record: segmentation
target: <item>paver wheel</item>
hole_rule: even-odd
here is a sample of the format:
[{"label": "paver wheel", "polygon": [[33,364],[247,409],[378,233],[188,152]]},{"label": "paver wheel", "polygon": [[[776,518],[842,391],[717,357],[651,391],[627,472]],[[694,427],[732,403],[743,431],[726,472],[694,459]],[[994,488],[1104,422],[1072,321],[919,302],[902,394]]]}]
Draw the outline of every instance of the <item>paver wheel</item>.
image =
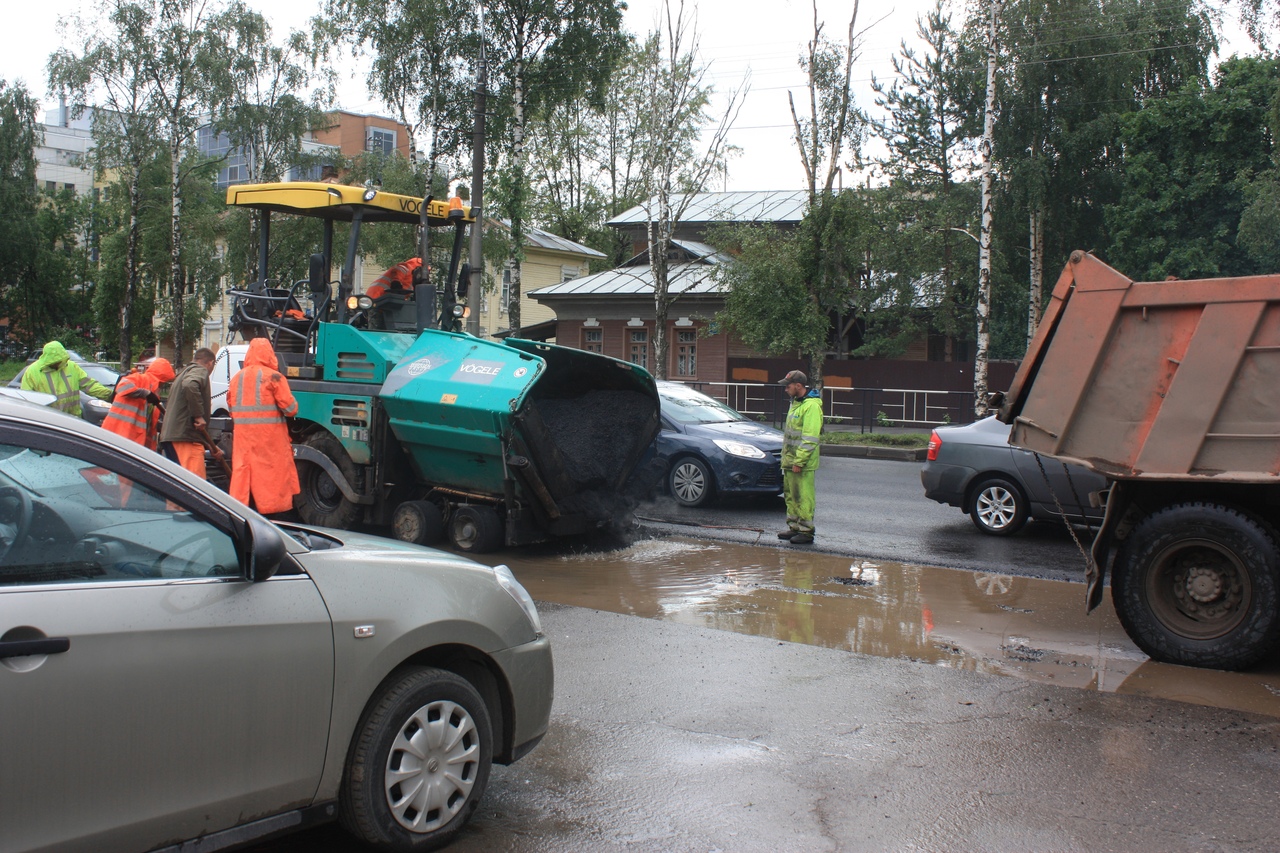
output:
[{"label": "paver wheel", "polygon": [[397,539],[417,544],[430,545],[439,541],[444,532],[444,518],[439,506],[429,501],[409,501],[398,505],[393,518],[393,529]]},{"label": "paver wheel", "polygon": [[1186,665],[1243,670],[1271,654],[1280,644],[1280,563],[1275,536],[1265,525],[1233,509],[1214,504],[1188,503],[1168,507],[1144,518],[1129,535],[1113,566],[1112,595],[1117,615],[1129,635],[1142,650],[1156,660]]},{"label": "paver wheel", "polygon": [[460,505],[453,509],[448,524],[450,540],[458,550],[469,553],[486,553],[500,548],[504,543],[503,525],[496,511],[491,507],[483,505]]},{"label": "paver wheel", "polygon": [[[303,523],[348,530],[361,517],[361,507],[347,499],[338,486],[325,470],[314,463],[301,460],[297,463],[300,491],[294,498],[294,507]],[[359,490],[361,486],[357,467],[336,437],[324,430],[310,433],[302,442],[330,459],[354,489]]]},{"label": "paver wheel", "polygon": [[371,700],[357,730],[345,768],[340,797],[340,817],[343,827],[366,843],[385,850],[431,850],[447,844],[460,831],[475,810],[488,783],[493,751],[490,715],[484,701],[471,683],[450,671],[416,666],[392,674]]}]

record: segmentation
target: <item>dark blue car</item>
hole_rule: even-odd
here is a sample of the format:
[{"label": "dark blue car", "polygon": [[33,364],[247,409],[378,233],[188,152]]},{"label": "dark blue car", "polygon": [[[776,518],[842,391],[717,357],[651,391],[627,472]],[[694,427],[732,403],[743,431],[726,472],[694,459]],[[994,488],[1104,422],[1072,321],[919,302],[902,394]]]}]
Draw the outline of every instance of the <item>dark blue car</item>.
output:
[{"label": "dark blue car", "polygon": [[782,493],[782,481],[780,463],[783,435],[781,431],[751,420],[720,401],[677,382],[657,382],[661,405],[662,429],[656,441],[657,456],[668,464],[666,482],[668,491],[681,505],[699,507],[718,495],[775,496]]}]

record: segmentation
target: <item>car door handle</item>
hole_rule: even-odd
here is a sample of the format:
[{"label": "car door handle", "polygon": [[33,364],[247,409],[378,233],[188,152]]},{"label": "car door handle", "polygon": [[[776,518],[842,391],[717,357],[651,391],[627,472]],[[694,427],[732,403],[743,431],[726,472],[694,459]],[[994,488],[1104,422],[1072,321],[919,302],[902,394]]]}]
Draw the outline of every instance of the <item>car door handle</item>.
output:
[{"label": "car door handle", "polygon": [[69,651],[70,641],[66,636],[40,639],[0,642],[0,658],[41,655],[59,654]]}]

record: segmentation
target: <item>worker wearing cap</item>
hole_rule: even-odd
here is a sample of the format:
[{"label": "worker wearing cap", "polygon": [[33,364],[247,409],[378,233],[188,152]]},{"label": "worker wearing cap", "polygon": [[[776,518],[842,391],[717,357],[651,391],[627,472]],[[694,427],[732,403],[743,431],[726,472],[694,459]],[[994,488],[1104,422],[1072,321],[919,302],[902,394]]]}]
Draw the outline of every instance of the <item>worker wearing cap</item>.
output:
[{"label": "worker wearing cap", "polygon": [[112,405],[103,422],[103,428],[150,448],[157,449],[157,440],[160,424],[159,410],[160,400],[158,393],[162,384],[173,381],[175,374],[171,364],[166,358],[154,358],[118,380]]},{"label": "worker wearing cap", "polygon": [[23,390],[52,394],[55,398],[52,407],[78,417],[82,414],[80,396],[81,390],[103,401],[111,400],[112,389],[92,379],[80,366],[70,359],[68,352],[60,342],[50,341],[44,345],[41,355],[24,371],[20,385]]},{"label": "worker wearing cap", "polygon": [[788,529],[778,534],[778,538],[796,545],[813,544],[815,531],[814,520],[816,501],[815,477],[819,462],[819,445],[823,422],[823,416],[820,390],[808,388],[808,377],[800,370],[792,370],[780,381],[791,400],[785,424],[781,462]]},{"label": "worker wearing cap", "polygon": [[[181,466],[202,478],[206,478],[205,453],[208,421],[211,415],[211,392],[209,375],[215,361],[215,354],[211,349],[202,347],[195,351],[193,360],[176,377],[169,396],[169,403],[160,441],[170,444]],[[224,452],[212,445],[215,459],[222,460]]]}]

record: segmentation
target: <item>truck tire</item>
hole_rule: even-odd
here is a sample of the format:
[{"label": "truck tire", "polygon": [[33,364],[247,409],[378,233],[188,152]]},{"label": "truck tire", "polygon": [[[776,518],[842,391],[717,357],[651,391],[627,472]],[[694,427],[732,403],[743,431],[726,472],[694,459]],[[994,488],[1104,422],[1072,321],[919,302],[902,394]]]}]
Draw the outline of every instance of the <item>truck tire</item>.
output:
[{"label": "truck tire", "polygon": [[421,545],[430,545],[438,542],[444,532],[444,518],[439,506],[429,501],[408,501],[399,505],[395,511],[393,519],[393,529],[397,539]]},{"label": "truck tire", "polygon": [[496,511],[491,507],[483,505],[462,505],[454,507],[449,520],[449,537],[455,548],[466,553],[486,553],[500,548],[504,543],[503,526]]},{"label": "truck tire", "polygon": [[1176,664],[1234,670],[1251,667],[1280,646],[1280,558],[1276,539],[1267,526],[1236,510],[1214,504],[1186,503],[1164,508],[1144,518],[1130,534],[1115,561],[1112,579],[1112,599],[1121,623],[1134,642],[1153,659]]},{"label": "truck tire", "polygon": [[1024,526],[1028,517],[1028,503],[1018,486],[1003,478],[991,477],[981,482],[973,490],[969,513],[972,521],[979,531],[992,536],[1006,536],[1014,534]]},{"label": "truck tire", "polygon": [[[361,518],[361,507],[347,499],[328,473],[315,464],[301,460],[297,463],[300,491],[294,498],[294,506],[301,520],[307,524],[348,530]],[[361,487],[358,469],[337,438],[323,430],[314,432],[304,438],[302,443],[324,455],[332,461],[353,488],[358,491]]]}]

